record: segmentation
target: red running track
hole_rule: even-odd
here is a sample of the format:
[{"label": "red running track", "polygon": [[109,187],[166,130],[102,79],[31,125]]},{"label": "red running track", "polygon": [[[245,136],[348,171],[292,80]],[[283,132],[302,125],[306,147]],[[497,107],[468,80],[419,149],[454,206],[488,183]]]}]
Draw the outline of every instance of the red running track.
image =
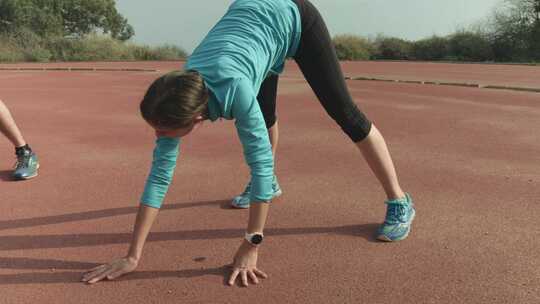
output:
[{"label": "red running track", "polygon": [[230,262],[246,225],[247,212],[227,209],[226,202],[244,188],[248,174],[232,122],[209,123],[184,141],[180,163],[165,206],[153,228],[138,271],[117,281],[88,286],[78,282],[82,271],[126,253],[137,204],[150,163],[153,140],[151,131],[138,116],[138,103],[146,87],[159,73],[103,72],[0,72],[0,95],[13,112],[26,137],[41,158],[40,177],[28,182],[10,182],[8,173],[14,157],[6,139],[0,150],[0,188],[2,208],[0,220],[0,303],[435,303],[540,303],[540,233],[537,222],[540,217],[540,142],[537,129],[540,124],[539,94],[483,89],[356,81],[348,82],[355,99],[382,131],[390,147],[403,187],[412,193],[419,211],[409,240],[395,244],[378,243],[372,238],[384,215],[384,195],[356,149],[325,114],[293,66],[288,69],[280,85],[278,106],[282,133],[276,167],[284,195],[274,203],[265,233],[269,236],[262,249],[258,265],[272,276],[261,285],[233,289],[224,285],[225,265]]},{"label": "red running track", "polygon": [[[540,89],[540,66],[497,64],[467,64],[420,62],[366,61],[342,62],[343,70],[346,76],[353,77],[359,77],[380,78],[394,80],[423,81],[474,83],[482,85],[488,85],[533,88]],[[13,68],[83,68],[87,67],[117,69],[154,69],[163,72],[181,68],[183,62],[168,61],[170,62],[79,62],[57,63],[40,63],[6,64],[0,65],[0,69]],[[296,65],[291,61],[287,65],[288,77],[302,77]]]}]

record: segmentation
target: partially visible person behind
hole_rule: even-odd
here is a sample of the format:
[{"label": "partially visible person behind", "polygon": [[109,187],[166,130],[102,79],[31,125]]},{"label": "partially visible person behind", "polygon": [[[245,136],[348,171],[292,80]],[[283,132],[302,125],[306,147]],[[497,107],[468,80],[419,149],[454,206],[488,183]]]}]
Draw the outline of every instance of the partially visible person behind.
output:
[{"label": "partially visible person behind", "polygon": [[10,112],[2,100],[0,100],[0,132],[5,135],[15,148],[16,160],[15,166],[13,174],[13,178],[17,180],[26,180],[37,176],[39,165],[37,155],[32,150],[23,137]]}]

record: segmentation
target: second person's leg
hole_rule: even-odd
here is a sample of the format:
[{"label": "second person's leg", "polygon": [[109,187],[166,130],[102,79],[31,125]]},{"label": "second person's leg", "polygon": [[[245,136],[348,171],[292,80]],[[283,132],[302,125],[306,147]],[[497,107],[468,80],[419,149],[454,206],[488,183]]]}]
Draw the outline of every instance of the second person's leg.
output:
[{"label": "second person's leg", "polygon": [[26,143],[10,112],[1,99],[0,102],[0,130],[16,148],[18,147],[22,147],[26,145]]},{"label": "second person's leg", "polygon": [[11,114],[9,110],[4,103],[0,99],[0,132],[5,135],[15,148],[15,153],[17,158],[17,162],[12,176],[16,179],[23,180],[32,178],[36,176],[39,165],[36,154],[32,152],[30,147],[24,139]]}]

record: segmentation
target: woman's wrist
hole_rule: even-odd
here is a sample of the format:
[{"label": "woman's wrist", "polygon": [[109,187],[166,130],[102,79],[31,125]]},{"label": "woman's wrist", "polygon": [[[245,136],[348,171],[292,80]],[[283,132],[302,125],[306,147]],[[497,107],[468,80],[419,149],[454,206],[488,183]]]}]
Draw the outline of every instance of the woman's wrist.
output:
[{"label": "woman's wrist", "polygon": [[126,256],[126,259],[137,262],[141,259],[142,255],[142,245],[140,248],[138,244],[135,243],[131,245]]},{"label": "woman's wrist", "polygon": [[142,256],[143,248],[151,227],[160,209],[158,209],[144,205],[141,205],[138,211],[131,242],[126,258],[132,260],[130,261],[138,262]]},{"label": "woman's wrist", "polygon": [[242,247],[248,250],[256,250],[261,246],[259,245],[255,245],[251,243],[247,240],[244,237],[241,247]]},{"label": "woman's wrist", "polygon": [[133,263],[138,264],[138,263],[140,259],[140,255],[133,255],[129,254],[125,257],[129,262]]}]

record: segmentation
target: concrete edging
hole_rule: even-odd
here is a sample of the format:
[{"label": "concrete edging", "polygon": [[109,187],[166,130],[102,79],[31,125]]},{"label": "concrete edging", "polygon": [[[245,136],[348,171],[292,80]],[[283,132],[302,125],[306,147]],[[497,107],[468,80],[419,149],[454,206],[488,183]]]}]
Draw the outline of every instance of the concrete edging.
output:
[{"label": "concrete edging", "polygon": [[492,85],[473,83],[447,82],[431,81],[413,80],[393,79],[379,78],[375,77],[357,76],[352,77],[345,77],[346,80],[374,81],[386,82],[405,83],[415,84],[430,85],[453,86],[463,87],[480,88],[488,89],[509,90],[520,91],[527,92],[540,93],[540,88],[524,87],[511,86],[497,85]]},{"label": "concrete edging", "polygon": [[159,72],[159,70],[155,69],[130,68],[102,68],[80,67],[0,67],[0,71],[78,71],[76,72],[83,71],[98,71],[119,72]]}]

